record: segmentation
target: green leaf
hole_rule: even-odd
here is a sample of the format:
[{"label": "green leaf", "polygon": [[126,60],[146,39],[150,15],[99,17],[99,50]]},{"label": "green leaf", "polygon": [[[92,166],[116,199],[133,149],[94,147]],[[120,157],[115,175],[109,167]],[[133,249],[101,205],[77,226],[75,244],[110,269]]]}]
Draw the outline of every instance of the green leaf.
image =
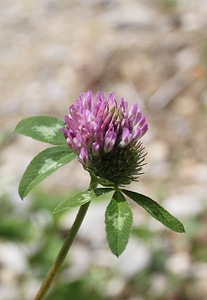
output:
[{"label": "green leaf", "polygon": [[124,193],[138,204],[141,206],[150,214],[156,219],[166,226],[172,230],[176,232],[181,232],[179,233],[185,232],[184,226],[183,225],[178,219],[173,216],[159,204],[150,198],[144,195],[134,192],[122,189],[123,194]]},{"label": "green leaf", "polygon": [[96,194],[97,198],[101,196],[111,192],[114,191],[114,188],[95,188],[94,190]]},{"label": "green leaf", "polygon": [[72,208],[83,205],[84,204],[92,200],[96,199],[101,196],[112,191],[112,189],[100,188],[99,188],[92,190],[88,190],[74,194],[73,196],[59,204],[54,210],[53,213],[58,213],[66,209]]},{"label": "green leaf", "polygon": [[40,115],[42,116],[37,116],[31,117],[24,119],[18,123],[14,131],[23,135],[28,136],[32,138],[37,140],[55,145],[64,145],[66,142],[63,134],[60,129],[64,127],[64,122],[56,117],[48,116]]},{"label": "green leaf", "polygon": [[132,212],[130,207],[128,203],[120,191],[116,191],[113,195],[111,200],[106,210],[105,215],[105,221],[107,237],[108,243],[112,253],[118,256],[123,252],[127,245],[131,230],[133,221]]},{"label": "green leaf", "polygon": [[71,161],[77,156],[66,146],[57,146],[48,148],[39,153],[37,156],[35,156],[28,166],[23,175],[20,182],[19,187],[19,194],[22,199],[27,196],[27,195],[35,186],[41,182],[51,174],[55,171]]}]

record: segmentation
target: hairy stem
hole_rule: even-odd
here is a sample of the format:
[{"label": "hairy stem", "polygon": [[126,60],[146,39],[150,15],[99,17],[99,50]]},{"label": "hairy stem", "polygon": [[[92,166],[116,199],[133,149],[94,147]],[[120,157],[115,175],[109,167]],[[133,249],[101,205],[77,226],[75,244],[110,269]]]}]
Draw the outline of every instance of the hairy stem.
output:
[{"label": "hairy stem", "polygon": [[[42,300],[45,295],[50,287],[54,279],[63,263],[68,252],[76,236],[85,216],[87,211],[90,204],[90,202],[88,202],[83,205],[80,208],[77,215],[75,220],[66,238],[64,243],[61,248],[55,261],[45,278],[41,285],[39,290],[34,299],[35,300]],[[89,189],[94,189],[97,185],[97,183],[93,180],[92,179],[90,184]]]}]

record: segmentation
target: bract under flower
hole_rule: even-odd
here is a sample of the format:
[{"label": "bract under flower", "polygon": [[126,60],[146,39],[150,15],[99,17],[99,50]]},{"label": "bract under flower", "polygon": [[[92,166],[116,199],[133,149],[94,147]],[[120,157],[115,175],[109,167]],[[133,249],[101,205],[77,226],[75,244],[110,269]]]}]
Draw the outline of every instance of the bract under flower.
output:
[{"label": "bract under flower", "polygon": [[65,118],[65,126],[62,130],[68,145],[73,152],[78,155],[79,160],[87,170],[100,179],[99,183],[107,182],[116,186],[128,184],[133,180],[136,180],[141,173],[144,157],[143,148],[139,140],[146,132],[148,128],[146,121],[146,117],[141,114],[138,104],[134,104],[128,112],[128,104],[122,97],[119,104],[117,102],[115,93],[109,93],[107,99],[102,92],[98,92],[94,98],[91,90],[81,94],[76,103],[70,106],[69,113]]}]

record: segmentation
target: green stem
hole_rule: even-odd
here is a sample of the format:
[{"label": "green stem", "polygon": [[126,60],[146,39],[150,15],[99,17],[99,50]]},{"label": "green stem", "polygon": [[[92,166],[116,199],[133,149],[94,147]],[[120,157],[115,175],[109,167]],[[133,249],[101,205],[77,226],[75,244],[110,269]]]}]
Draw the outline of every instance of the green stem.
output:
[{"label": "green stem", "polygon": [[73,224],[60,251],[54,263],[49,271],[40,288],[34,299],[35,300],[42,300],[45,295],[50,287],[54,279],[66,256],[75,238],[84,218],[90,203],[91,202],[88,202],[80,207],[79,211]]},{"label": "green stem", "polygon": [[[80,208],[77,215],[75,220],[68,234],[64,243],[61,248],[55,261],[45,278],[41,285],[39,290],[34,299],[35,300],[42,300],[45,295],[46,294],[59,270],[64,261],[67,254],[75,238],[82,223],[87,211],[90,204],[90,202],[88,202],[83,205]],[[92,178],[90,184],[89,189],[94,189],[97,185],[97,184]]]}]

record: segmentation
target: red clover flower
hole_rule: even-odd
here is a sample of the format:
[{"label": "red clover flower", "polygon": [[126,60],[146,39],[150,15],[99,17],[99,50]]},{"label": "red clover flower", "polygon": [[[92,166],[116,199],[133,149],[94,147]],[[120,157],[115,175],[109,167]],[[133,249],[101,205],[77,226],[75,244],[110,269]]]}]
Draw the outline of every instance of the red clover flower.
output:
[{"label": "red clover flower", "polygon": [[129,184],[132,180],[137,180],[142,171],[145,154],[144,155],[142,143],[138,140],[145,134],[148,129],[146,118],[140,111],[138,104],[134,104],[128,111],[128,104],[122,97],[118,105],[115,93],[109,93],[107,99],[100,90],[94,98],[91,90],[81,94],[76,103],[70,106],[69,113],[65,118],[65,126],[62,130],[68,145],[73,152],[78,155],[79,160],[85,169],[89,171],[91,175],[96,176],[99,182],[103,185],[111,185],[116,186]]}]

